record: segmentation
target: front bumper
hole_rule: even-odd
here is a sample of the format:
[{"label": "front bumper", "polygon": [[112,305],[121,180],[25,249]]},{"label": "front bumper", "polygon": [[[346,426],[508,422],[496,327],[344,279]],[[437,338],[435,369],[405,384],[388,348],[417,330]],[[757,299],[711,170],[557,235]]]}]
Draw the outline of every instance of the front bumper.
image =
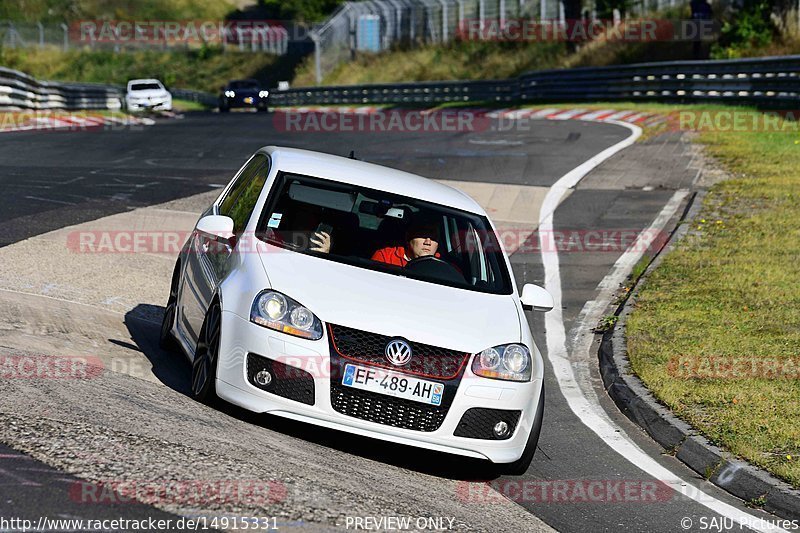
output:
[{"label": "front bumper", "polygon": [[[373,422],[340,413],[332,406],[331,381],[338,381],[335,361],[332,370],[327,331],[322,339],[314,341],[289,336],[257,325],[231,312],[225,311],[222,316],[222,333],[216,385],[218,394],[221,398],[246,409],[260,413],[264,412],[329,428],[406,445],[503,463],[513,462],[521,457],[533,426],[542,384],[540,379],[520,384],[474,376],[468,364],[454,386],[451,401],[441,424],[434,431],[419,431]],[[311,374],[314,382],[313,405],[293,400],[259,389],[247,380],[247,354],[254,354],[305,370]],[[512,436],[504,440],[493,440],[459,437],[454,434],[465,412],[471,408],[483,408],[521,411],[521,415]]]},{"label": "front bumper", "polygon": [[222,100],[225,107],[232,108],[265,108],[267,105],[267,99],[255,96],[253,97],[237,97],[232,98],[228,97],[224,97]]},{"label": "front bumper", "polygon": [[171,100],[164,99],[162,100],[157,100],[132,102],[130,101],[127,102],[127,107],[129,111],[159,110],[164,110],[168,111],[172,109],[172,104]]}]

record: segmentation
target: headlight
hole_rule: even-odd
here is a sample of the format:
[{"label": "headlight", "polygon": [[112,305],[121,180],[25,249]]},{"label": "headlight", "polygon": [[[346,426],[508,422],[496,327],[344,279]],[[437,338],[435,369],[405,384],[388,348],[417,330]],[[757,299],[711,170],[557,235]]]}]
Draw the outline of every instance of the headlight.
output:
[{"label": "headlight", "polygon": [[252,322],[268,328],[296,336],[316,340],[322,338],[322,325],[320,320],[308,309],[292,299],[278,292],[270,290],[264,290],[256,297],[251,308],[250,318]]},{"label": "headlight", "polygon": [[259,91],[259,97],[262,98],[267,98],[269,94],[269,91],[265,90],[261,90],[263,91]]},{"label": "headlight", "polygon": [[236,92],[228,90],[230,91],[225,91],[225,93],[224,93],[226,97],[231,98],[235,97],[235,93]]},{"label": "headlight", "polygon": [[526,346],[519,344],[510,344],[492,347],[482,351],[473,358],[472,371],[477,375],[489,378],[512,381],[530,381],[532,374],[532,364],[530,352]]}]

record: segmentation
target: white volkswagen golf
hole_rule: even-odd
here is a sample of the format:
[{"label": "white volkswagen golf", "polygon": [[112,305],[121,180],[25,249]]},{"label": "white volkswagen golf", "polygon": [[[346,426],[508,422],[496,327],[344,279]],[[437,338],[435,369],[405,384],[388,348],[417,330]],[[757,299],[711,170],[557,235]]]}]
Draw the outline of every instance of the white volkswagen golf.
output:
[{"label": "white volkswagen golf", "polygon": [[218,397],[246,409],[403,444],[488,460],[507,473],[526,472],[535,452],[542,423],[544,397],[542,357],[533,340],[522,308],[550,310],[554,300],[541,286],[525,285],[519,297],[508,259],[485,212],[472,198],[451,187],[408,173],[352,159],[296,149],[264,147],[251,157],[199,220],[192,235],[182,249],[175,268],[161,333],[162,347],[181,349],[192,362],[191,390],[195,398],[206,403]]}]

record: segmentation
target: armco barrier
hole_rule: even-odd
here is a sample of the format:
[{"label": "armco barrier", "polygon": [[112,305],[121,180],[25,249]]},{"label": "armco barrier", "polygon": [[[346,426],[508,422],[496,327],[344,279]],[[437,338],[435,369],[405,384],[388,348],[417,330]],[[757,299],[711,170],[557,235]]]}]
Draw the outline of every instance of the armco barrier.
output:
[{"label": "armco barrier", "polygon": [[180,99],[199,103],[207,106],[214,107],[218,106],[218,99],[216,95],[204,92],[185,89],[169,89],[173,97]]},{"label": "armco barrier", "polygon": [[31,110],[52,109],[77,110],[86,109],[118,109],[122,107],[124,93],[121,88],[102,84],[48,82],[39,81],[21,72],[0,67],[0,110],[7,109]]},{"label": "armco barrier", "polygon": [[431,82],[299,88],[271,93],[270,101],[273,106],[382,103],[389,104],[432,104],[452,102],[493,102],[497,103],[575,101],[640,101],[690,103],[710,102],[793,107],[798,105],[800,97],[800,55],[732,60],[706,61],[684,61],[551,70],[528,73],[517,78],[504,80]]},{"label": "armco barrier", "polygon": [[[731,60],[707,61],[684,61],[551,70],[528,73],[513,79],[497,80],[426,82],[299,88],[270,92],[270,106],[285,106],[355,104],[432,105],[446,103],[494,103],[579,101],[639,101],[689,103],[728,103],[793,108],[800,104],[800,55]],[[119,109],[123,105],[124,88],[109,85],[40,82],[20,72],[0,67],[0,109]],[[174,89],[173,96],[216,106],[216,98],[213,94]]]},{"label": "armco barrier", "polygon": [[[104,109],[117,110],[124,106],[125,88],[120,86],[86,83],[47,82],[38,80],[21,72],[0,67],[0,110],[44,110],[51,109],[74,110],[100,110]],[[171,89],[173,97],[197,102],[211,106],[217,106],[217,98],[213,94],[197,91],[181,89]]]}]

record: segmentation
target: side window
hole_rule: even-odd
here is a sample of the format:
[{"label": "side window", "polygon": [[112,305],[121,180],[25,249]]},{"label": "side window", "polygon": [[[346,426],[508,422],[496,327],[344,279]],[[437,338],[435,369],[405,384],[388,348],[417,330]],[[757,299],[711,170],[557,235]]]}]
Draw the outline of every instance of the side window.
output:
[{"label": "side window", "polygon": [[269,168],[266,157],[259,154],[251,161],[243,171],[219,206],[219,213],[234,219],[234,233],[238,235],[243,231],[266,181]]}]

